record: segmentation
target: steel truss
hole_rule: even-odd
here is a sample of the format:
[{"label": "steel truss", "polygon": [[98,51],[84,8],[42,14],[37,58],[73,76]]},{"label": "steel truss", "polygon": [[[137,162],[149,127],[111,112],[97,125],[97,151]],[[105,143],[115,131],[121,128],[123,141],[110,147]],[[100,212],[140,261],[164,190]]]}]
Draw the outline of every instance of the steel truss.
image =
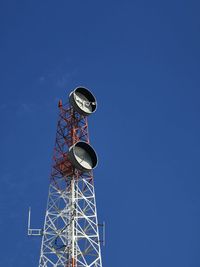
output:
[{"label": "steel truss", "polygon": [[59,115],[54,152],[48,199],[42,241],[39,267],[48,267],[52,266],[63,267],[102,267],[99,235],[93,178],[93,172],[81,172],[74,168],[68,159],[67,153],[70,146],[80,140],[89,143],[88,127],[87,118],[79,114],[69,105],[62,106],[60,102],[59,109]]}]

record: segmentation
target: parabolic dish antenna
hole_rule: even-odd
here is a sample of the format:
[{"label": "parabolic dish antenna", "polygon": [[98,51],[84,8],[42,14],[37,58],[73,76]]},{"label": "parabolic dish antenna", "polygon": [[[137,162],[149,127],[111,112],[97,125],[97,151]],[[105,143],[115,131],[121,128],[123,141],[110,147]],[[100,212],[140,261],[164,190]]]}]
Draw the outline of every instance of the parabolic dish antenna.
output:
[{"label": "parabolic dish antenna", "polygon": [[83,87],[77,87],[70,93],[69,98],[70,103],[77,112],[82,115],[87,116],[91,114],[95,111],[97,107],[97,103],[95,98],[94,96],[87,88]]},{"label": "parabolic dish antenna", "polygon": [[69,159],[74,167],[82,171],[89,171],[96,167],[98,160],[97,161],[97,156],[95,151],[88,143],[82,141],[78,142],[70,147],[68,157],[69,155]]}]

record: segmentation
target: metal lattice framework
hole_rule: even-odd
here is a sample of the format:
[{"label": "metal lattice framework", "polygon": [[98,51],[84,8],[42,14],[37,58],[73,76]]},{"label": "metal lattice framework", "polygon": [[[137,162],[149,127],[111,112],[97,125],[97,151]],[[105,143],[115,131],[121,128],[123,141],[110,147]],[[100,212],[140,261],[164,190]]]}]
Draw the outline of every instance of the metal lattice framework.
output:
[{"label": "metal lattice framework", "polygon": [[52,266],[63,267],[102,267],[99,235],[97,217],[94,186],[93,179],[93,175],[92,171],[88,172],[83,172],[75,169],[69,161],[67,153],[70,147],[78,141],[84,141],[89,143],[89,141],[87,117],[79,114],[68,104],[64,106],[60,102],[59,107],[59,116],[56,135],[56,140],[54,149],[52,169],[50,183],[47,207],[44,226],[39,267],[48,267]]}]

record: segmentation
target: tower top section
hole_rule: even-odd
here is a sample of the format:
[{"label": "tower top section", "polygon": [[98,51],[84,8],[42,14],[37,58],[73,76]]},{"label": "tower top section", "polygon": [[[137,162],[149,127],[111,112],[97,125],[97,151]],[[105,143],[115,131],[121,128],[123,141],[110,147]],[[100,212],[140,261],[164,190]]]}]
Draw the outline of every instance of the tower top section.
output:
[{"label": "tower top section", "polygon": [[97,104],[95,96],[86,88],[81,86],[78,86],[80,87],[76,87],[70,94],[69,97],[69,101],[70,103],[77,112],[82,115],[87,116],[95,112],[97,107]]}]

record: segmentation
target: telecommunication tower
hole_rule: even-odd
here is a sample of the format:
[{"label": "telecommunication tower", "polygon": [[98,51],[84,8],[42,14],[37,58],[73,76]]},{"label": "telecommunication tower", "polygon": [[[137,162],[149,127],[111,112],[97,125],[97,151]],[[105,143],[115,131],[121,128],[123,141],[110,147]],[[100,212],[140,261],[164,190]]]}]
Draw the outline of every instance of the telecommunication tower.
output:
[{"label": "telecommunication tower", "polygon": [[90,144],[89,139],[87,117],[93,113],[97,107],[97,103],[93,94],[86,87],[78,87],[69,94],[69,101],[64,105],[60,99],[59,103],[59,116],[57,126],[56,137],[53,155],[53,159],[45,220],[43,230],[37,229],[30,229],[30,210],[29,216],[28,235],[42,235],[42,240],[39,264],[39,267],[102,267],[100,242],[96,206],[94,184],[93,170],[97,164],[97,156],[95,151]]}]

